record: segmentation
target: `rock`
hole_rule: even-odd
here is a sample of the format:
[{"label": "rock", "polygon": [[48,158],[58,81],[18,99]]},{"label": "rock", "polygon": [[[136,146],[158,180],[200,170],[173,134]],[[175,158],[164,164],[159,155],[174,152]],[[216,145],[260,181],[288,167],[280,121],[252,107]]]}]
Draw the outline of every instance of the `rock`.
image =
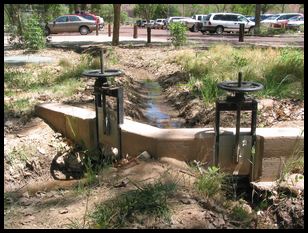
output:
[{"label": "rock", "polygon": [[29,198],[29,194],[27,190],[26,192],[22,194],[22,197]]},{"label": "rock", "polygon": [[43,155],[47,154],[46,153],[45,149],[41,148],[38,147],[37,149],[39,153],[41,153]]},{"label": "rock", "polygon": [[285,177],[284,181],[279,184],[280,188],[286,189],[297,195],[303,192],[304,190],[304,175],[300,174],[292,174],[287,177]]},{"label": "rock", "polygon": [[243,205],[242,203],[242,209],[245,210],[246,213],[251,214],[252,213],[252,209],[248,204],[244,203]]},{"label": "rock", "polygon": [[14,124],[12,121],[6,121],[4,124],[4,126],[9,127],[7,128],[12,128]]},{"label": "rock", "polygon": [[160,160],[160,162],[170,165],[173,167],[180,169],[189,170],[190,170],[190,168],[185,161],[181,161],[173,158],[165,157],[161,157]]},{"label": "rock", "polygon": [[66,209],[61,210],[59,212],[60,214],[64,214],[68,213],[68,210]]},{"label": "rock", "polygon": [[264,99],[260,100],[260,102],[258,106],[258,109],[269,110],[273,108],[274,104],[274,100],[270,99]]},{"label": "rock", "polygon": [[184,204],[192,204],[196,203],[196,200],[188,198],[184,198],[179,201],[182,202]]},{"label": "rock", "polygon": [[147,161],[151,159],[151,155],[146,151],[143,152],[137,156],[137,159],[145,161]]}]

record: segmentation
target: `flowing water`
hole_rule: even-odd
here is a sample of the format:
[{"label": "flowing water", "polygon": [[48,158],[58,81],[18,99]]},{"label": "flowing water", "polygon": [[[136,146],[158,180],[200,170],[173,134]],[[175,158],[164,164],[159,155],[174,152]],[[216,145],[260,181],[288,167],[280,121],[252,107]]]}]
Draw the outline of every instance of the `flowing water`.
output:
[{"label": "flowing water", "polygon": [[157,81],[147,80],[142,83],[143,88],[147,91],[147,107],[144,114],[147,120],[146,123],[159,128],[180,128],[184,127],[185,120],[177,117],[178,112],[172,108],[169,104],[168,105],[162,95],[162,91],[161,87]]}]

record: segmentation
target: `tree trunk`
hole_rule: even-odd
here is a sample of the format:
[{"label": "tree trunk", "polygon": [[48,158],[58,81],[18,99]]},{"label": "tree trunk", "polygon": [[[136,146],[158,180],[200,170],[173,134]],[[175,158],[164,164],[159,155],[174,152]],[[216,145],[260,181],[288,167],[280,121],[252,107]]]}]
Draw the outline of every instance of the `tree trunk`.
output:
[{"label": "tree trunk", "polygon": [[112,44],[113,46],[117,46],[119,43],[119,37],[120,21],[121,5],[122,4],[113,4],[114,12],[114,20],[113,33]]},{"label": "tree trunk", "polygon": [[256,4],[255,13],[255,33],[258,34],[259,34],[260,30],[260,22],[261,8],[261,4]]}]

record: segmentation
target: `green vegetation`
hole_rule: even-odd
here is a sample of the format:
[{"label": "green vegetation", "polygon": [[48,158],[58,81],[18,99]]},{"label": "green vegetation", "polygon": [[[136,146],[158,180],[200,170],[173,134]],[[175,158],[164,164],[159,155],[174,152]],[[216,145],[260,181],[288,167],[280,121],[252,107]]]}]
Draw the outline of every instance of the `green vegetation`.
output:
[{"label": "green vegetation", "polygon": [[[283,168],[282,169],[280,177],[280,181],[282,181],[286,176],[291,174],[294,173],[304,174],[304,140],[302,139],[298,139],[295,144],[294,147],[294,149],[291,156],[290,156],[284,164]],[[302,136],[304,132],[305,131],[302,131]]]},{"label": "green vegetation", "polygon": [[14,167],[16,163],[16,162],[20,161],[25,162],[29,159],[31,158],[32,154],[34,154],[36,150],[32,145],[17,145],[4,156],[6,156],[6,160],[8,161],[10,165]]},{"label": "green vegetation", "polygon": [[97,208],[91,215],[94,222],[93,224],[95,228],[117,228],[125,225],[125,222],[137,214],[143,214],[149,217],[154,217],[161,218],[165,220],[168,220],[170,216],[170,211],[169,207],[167,203],[167,199],[176,189],[175,183],[168,183],[164,184],[160,182],[157,182],[153,184],[146,184],[141,187],[138,185],[138,189],[127,192],[118,196],[114,199],[101,204]]},{"label": "green vegetation", "polygon": [[213,197],[221,192],[223,192],[223,184],[226,175],[222,172],[220,170],[218,167],[212,166],[207,169],[203,174],[200,174],[197,180],[196,185],[197,189],[200,193],[206,197]]},{"label": "green vegetation", "polygon": [[187,31],[187,27],[183,24],[179,22],[174,22],[169,25],[169,27],[171,38],[172,44],[177,47],[180,46],[184,45],[187,41],[187,34],[186,36]]},{"label": "green vegetation", "polygon": [[5,113],[12,114],[16,116],[24,114],[32,114],[34,111],[34,106],[38,103],[38,99],[34,96],[45,94],[49,96],[49,98],[59,98],[68,97],[74,94],[79,89],[85,85],[83,81],[80,79],[81,75],[84,70],[98,68],[97,64],[93,63],[89,55],[82,55],[81,60],[78,64],[71,65],[68,60],[62,59],[60,60],[59,65],[64,68],[59,70],[63,72],[55,72],[54,67],[47,67],[46,69],[42,69],[40,65],[27,65],[22,68],[17,67],[5,66],[4,73],[5,96],[10,98],[9,100],[5,100],[4,105]]},{"label": "green vegetation", "polygon": [[37,50],[44,48],[46,43],[43,29],[41,27],[37,17],[35,16],[31,17],[27,20],[27,21],[24,28],[25,29],[24,36],[25,44],[26,48],[30,49]]},{"label": "green vegetation", "polygon": [[252,214],[247,212],[248,211],[244,209],[243,206],[239,205],[235,205],[235,207],[233,207],[229,216],[230,216],[231,220],[233,220],[236,224],[241,226],[242,227],[248,227],[250,225],[253,218],[253,216]]},{"label": "green vegetation", "polygon": [[219,44],[212,47],[207,51],[195,53],[194,51],[180,53],[176,57],[171,59],[170,62],[174,62],[181,65],[190,75],[190,80],[187,84],[194,94],[203,97],[204,101],[208,103],[214,102],[219,95],[224,92],[217,89],[217,83],[226,80],[237,80],[238,72],[242,71],[244,80],[258,82],[264,85],[264,90],[255,93],[257,95],[271,97],[286,98],[286,97],[303,99],[304,95],[304,55],[302,51],[288,48],[282,49],[270,49],[244,48],[238,49],[225,44]]}]

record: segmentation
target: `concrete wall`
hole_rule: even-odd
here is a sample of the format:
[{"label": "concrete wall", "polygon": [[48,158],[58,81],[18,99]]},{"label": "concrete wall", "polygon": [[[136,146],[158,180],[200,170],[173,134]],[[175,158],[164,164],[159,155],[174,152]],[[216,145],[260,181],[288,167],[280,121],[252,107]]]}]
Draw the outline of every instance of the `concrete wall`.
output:
[{"label": "concrete wall", "polygon": [[[240,175],[250,175],[252,180],[271,181],[278,178],[284,162],[287,158],[291,156],[295,146],[299,139],[303,141],[303,136],[301,130],[296,128],[257,128],[256,147],[254,157],[251,153],[251,136],[247,135],[250,129],[245,128],[241,128],[240,142],[245,142],[241,147],[241,157],[238,164],[234,164],[232,158],[232,153],[234,142],[235,128],[221,128],[219,161],[220,167],[227,172]],[[148,151],[153,157],[169,157],[184,161],[201,161],[208,165],[212,164],[214,149],[215,133],[213,128],[193,128],[171,129],[162,129],[125,119],[123,124],[120,126],[121,130],[122,152],[123,155],[137,156],[144,151]],[[36,114],[43,119],[55,130],[62,133],[67,137],[79,143],[83,143],[86,147],[91,148],[96,147],[96,136],[95,111],[59,104],[44,104],[36,106]]]}]

